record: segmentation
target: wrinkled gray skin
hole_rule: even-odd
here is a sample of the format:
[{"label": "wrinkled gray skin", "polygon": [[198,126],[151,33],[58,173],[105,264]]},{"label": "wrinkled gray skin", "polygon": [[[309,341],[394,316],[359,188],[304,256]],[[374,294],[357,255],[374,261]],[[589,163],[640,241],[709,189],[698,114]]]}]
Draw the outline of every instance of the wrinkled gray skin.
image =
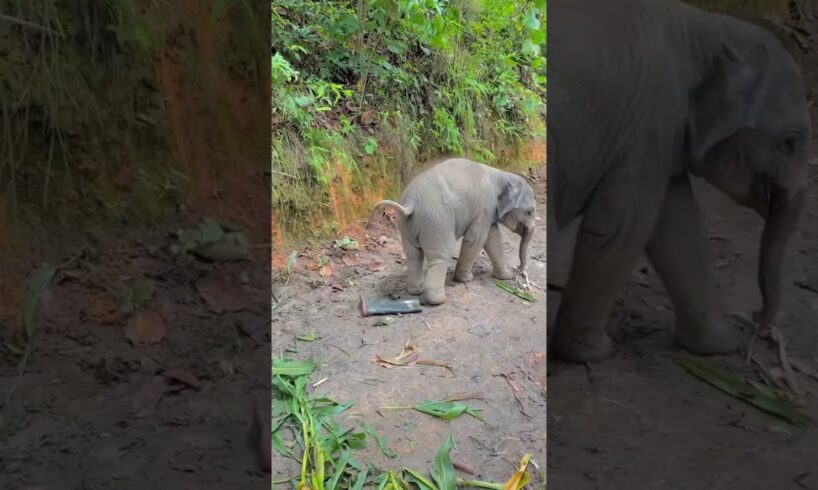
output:
[{"label": "wrinkled gray skin", "polygon": [[[377,203],[370,214],[370,222],[380,206],[388,206],[398,211],[403,248],[408,260],[408,286],[410,294],[421,295],[421,303],[438,306],[446,301],[444,287],[448,265],[453,257],[458,257],[453,279],[459,282],[467,282],[473,280],[472,267],[483,248],[493,264],[493,274],[496,278],[509,279],[514,275],[505,262],[501,233],[498,225],[502,224],[521,236],[519,254],[521,271],[525,269],[528,246],[532,238],[535,221],[535,201],[532,187],[522,176],[461,158],[445,159],[417,175],[406,187],[398,203],[387,200]],[[456,248],[457,241],[463,237],[459,254]]]},{"label": "wrinkled gray skin", "polygon": [[777,39],[762,29],[730,17],[710,13],[670,0],[551,0],[549,14],[560,21],[549,25],[549,212],[549,239],[576,219],[581,219],[569,276],[556,317],[551,348],[556,357],[579,362],[599,360],[610,355],[614,347],[604,328],[614,301],[640,253],[644,252],[663,281],[676,314],[675,338],[685,349],[700,354],[730,353],[737,348],[736,333],[727,325],[717,299],[708,259],[708,243],[702,215],[693,196],[690,176],[702,177],[766,220],[760,246],[758,276],[763,306],[754,316],[763,325],[773,321],[779,307],[781,267],[786,247],[801,211],[805,191],[810,124],[804,86],[799,68]]}]

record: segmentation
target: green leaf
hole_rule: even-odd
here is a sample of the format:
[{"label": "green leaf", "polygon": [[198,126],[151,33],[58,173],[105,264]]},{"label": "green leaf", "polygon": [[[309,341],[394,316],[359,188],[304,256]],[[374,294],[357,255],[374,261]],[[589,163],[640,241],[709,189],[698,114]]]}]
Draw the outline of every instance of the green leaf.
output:
[{"label": "green leaf", "polygon": [[540,29],[541,30],[536,30],[532,32],[531,31],[530,37],[531,41],[536,44],[542,44],[546,39],[546,33],[544,30]]},{"label": "green leaf", "polygon": [[56,266],[45,266],[38,271],[30,280],[28,284],[23,309],[23,324],[27,340],[31,340],[33,335],[34,317],[39,304],[42,293],[45,288],[50,282],[57,270]]},{"label": "green leaf", "polygon": [[315,341],[317,338],[315,331],[316,330],[311,330],[310,334],[305,336],[297,336],[296,339],[301,341],[310,342]]},{"label": "green leaf", "polygon": [[419,488],[419,490],[439,490],[437,486],[422,475],[418,472],[414,470],[408,468],[404,468],[404,472],[409,475],[404,477],[408,482],[416,484]]},{"label": "green leaf", "polygon": [[686,357],[677,358],[677,362],[689,372],[695,376],[722,391],[759,409],[795,425],[805,427],[815,422],[810,416],[784,402],[780,396],[776,396],[775,392],[771,393],[764,392],[752,385],[744,378],[727,373],[704,361]]},{"label": "green leaf", "polygon": [[343,450],[339,459],[336,466],[336,469],[333,475],[324,487],[327,490],[335,490],[338,481],[342,475],[347,466],[350,454],[348,450]]},{"label": "green leaf", "polygon": [[380,436],[376,433],[374,429],[365,422],[363,422],[364,431],[371,437],[375,440],[379,448],[386,457],[391,458],[395,458],[399,455],[395,451],[388,447],[388,444],[385,437]]},{"label": "green leaf", "polygon": [[463,404],[451,401],[425,401],[411,408],[415,410],[449,421],[454,419],[466,413],[484,422],[479,410],[474,409]]},{"label": "green leaf", "polygon": [[368,470],[365,469],[359,473],[356,481],[351,490],[362,490],[366,480],[366,478],[368,474]]},{"label": "green leaf", "polygon": [[398,55],[402,55],[405,53],[406,49],[405,45],[401,42],[396,40],[387,40],[386,43],[387,48],[393,53]]},{"label": "green leaf", "polygon": [[530,31],[534,31],[540,28],[540,22],[537,16],[537,11],[534,9],[529,9],[524,19],[523,24],[526,29]]},{"label": "green leaf", "polygon": [[291,252],[288,257],[287,266],[287,272],[288,276],[290,275],[293,267],[295,263],[299,253],[297,250]]},{"label": "green leaf", "polygon": [[435,464],[431,472],[439,490],[457,490],[456,472],[450,457],[450,451],[454,448],[454,443],[451,432],[437,452],[435,459]]},{"label": "green leaf", "polygon": [[128,287],[124,304],[123,309],[126,313],[130,313],[140,309],[150,304],[155,292],[155,283],[151,279],[145,278],[136,278]]},{"label": "green leaf", "polygon": [[272,360],[272,376],[291,376],[289,377],[305,376],[311,374],[317,366],[316,362],[308,361],[291,361],[279,359]]},{"label": "green leaf", "polygon": [[495,279],[494,281],[497,286],[506,291],[528,302],[536,302],[535,298],[529,293],[517,287],[511,285],[499,279]]},{"label": "green leaf", "polygon": [[225,8],[226,4],[226,0],[214,0],[213,2],[212,15],[215,17],[219,17]]}]

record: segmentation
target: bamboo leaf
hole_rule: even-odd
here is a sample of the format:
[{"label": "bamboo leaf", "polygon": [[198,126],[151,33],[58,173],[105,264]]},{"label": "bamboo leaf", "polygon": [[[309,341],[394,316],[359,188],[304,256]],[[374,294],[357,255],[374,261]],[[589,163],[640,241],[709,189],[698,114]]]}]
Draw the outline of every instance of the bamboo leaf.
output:
[{"label": "bamboo leaf", "polygon": [[454,441],[450,432],[446,439],[442,445],[438,450],[435,459],[435,464],[431,472],[439,490],[457,490],[456,473],[450,458],[450,452],[454,447]]},{"label": "bamboo leaf", "polygon": [[710,364],[703,361],[691,358],[680,358],[676,361],[690,373],[725,393],[745,402],[764,412],[778,417],[797,426],[804,427],[815,422],[808,415],[784,402],[779,396],[762,391],[752,385],[744,378],[725,372]]},{"label": "bamboo leaf", "polygon": [[311,374],[317,366],[316,362],[308,361],[291,361],[280,359],[276,359],[272,361],[272,372],[273,376],[288,376],[292,377],[305,376]]}]

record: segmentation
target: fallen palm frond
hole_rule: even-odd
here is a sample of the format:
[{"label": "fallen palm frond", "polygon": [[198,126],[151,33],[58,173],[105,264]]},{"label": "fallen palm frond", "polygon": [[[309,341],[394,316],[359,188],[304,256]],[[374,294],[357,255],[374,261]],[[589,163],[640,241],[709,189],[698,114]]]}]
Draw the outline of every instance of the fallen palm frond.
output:
[{"label": "fallen palm frond", "polygon": [[794,406],[785,393],[771,389],[765,389],[748,381],[742,377],[725,372],[704,361],[687,357],[677,358],[677,362],[690,373],[720,390],[761,410],[795,425],[804,427],[815,422],[808,415]]},{"label": "fallen palm frond", "polygon": [[536,300],[533,295],[518,287],[511,285],[504,281],[497,279],[493,280],[497,286],[509,293],[519,298],[531,303],[536,302]]}]

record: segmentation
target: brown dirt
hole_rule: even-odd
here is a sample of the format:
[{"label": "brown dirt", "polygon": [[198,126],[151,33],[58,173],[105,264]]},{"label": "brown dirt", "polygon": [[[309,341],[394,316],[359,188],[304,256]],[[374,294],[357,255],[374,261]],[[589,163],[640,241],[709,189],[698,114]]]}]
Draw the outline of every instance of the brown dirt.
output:
[{"label": "brown dirt", "polygon": [[[793,488],[818,489],[818,470],[815,463],[818,434],[814,427],[802,431],[728,396],[688,374],[666,354],[680,351],[672,342],[673,311],[659,279],[649,268],[643,274],[638,267],[613,311],[608,329],[619,345],[612,359],[586,367],[549,360],[548,477],[553,489],[689,489],[693,488],[750,489]],[[705,183],[697,186],[697,194],[710,222],[712,262],[725,311],[753,312],[760,304],[755,275],[762,221]],[[794,284],[815,276],[818,245],[818,177],[815,170],[818,160],[813,156],[807,207],[791,245],[785,267],[782,306],[779,327],[789,343],[789,357],[818,372],[818,333],[814,320],[818,302],[817,294]],[[818,421],[818,381],[798,374],[798,381],[807,392],[807,412]],[[803,60],[813,99],[818,92],[818,56]],[[715,365],[741,371],[742,354],[709,358]],[[775,351],[761,343],[756,346],[757,357],[769,366],[778,364]],[[560,295],[549,292],[549,319],[553,321]],[[818,141],[814,142],[813,151],[818,153]]]},{"label": "brown dirt", "polygon": [[[245,441],[251,420],[251,398],[269,393],[269,249],[255,248],[252,263],[209,263],[189,256],[175,257],[168,248],[178,242],[169,233],[196,225],[203,214],[243,229],[252,244],[268,240],[266,223],[252,227],[259,217],[252,212],[269,206],[269,188],[263,175],[250,174],[220,182],[202,205],[172,228],[134,238],[99,239],[81,255],[61,255],[61,260],[75,258],[62,268],[43,295],[36,320],[33,356],[22,377],[18,377],[19,356],[4,348],[18,329],[24,282],[38,264],[22,261],[14,269],[3,269],[0,296],[0,404],[17,382],[19,386],[0,413],[0,488],[38,489],[101,488],[133,489],[156,488],[257,488],[270,478],[259,470]],[[157,288],[154,299],[139,316],[123,313],[124,285],[140,275],[152,279]],[[142,340],[162,339],[155,344],[137,348],[128,339],[137,330],[148,333]]]},{"label": "brown dirt", "polygon": [[[301,253],[288,284],[273,285],[281,304],[274,312],[272,341],[274,357],[295,344],[294,338],[314,331],[320,339],[314,342],[297,342],[297,359],[315,358],[320,365],[312,380],[327,379],[316,391],[342,403],[355,402],[354,407],[338,417],[342,426],[360,428],[363,420],[371,425],[399,455],[395,460],[385,458],[372,440],[358,459],[363,462],[371,462],[384,469],[408,467],[429,474],[435,452],[451,429],[457,447],[452,459],[477,470],[477,475],[460,474],[464,477],[503,482],[513,474],[521,457],[529,451],[542,472],[545,468],[545,337],[537,333],[545,313],[545,295],[539,291],[537,303],[528,304],[499,289],[491,280],[489,260],[484,255],[475,267],[475,280],[467,285],[447,283],[448,303],[396,318],[393,324],[376,327],[379,317],[362,317],[357,308],[359,295],[407,297],[399,234],[395,223],[379,217],[368,232],[371,240],[356,234],[364,248],[358,252],[344,252],[326,247]],[[414,411],[378,410],[385,406],[403,406],[463,393],[483,395],[483,399],[463,402],[483,410],[486,424],[465,415],[448,423]],[[453,374],[443,368],[431,366],[387,369],[373,363],[376,353],[384,357],[397,356],[408,340],[420,350],[420,358],[450,362],[454,365]],[[545,229],[543,220],[531,246],[530,279],[538,284],[545,284]],[[273,453],[273,481],[296,476],[300,470],[294,462]],[[516,266],[517,238],[503,230],[509,261]],[[322,255],[328,256],[334,273],[324,278],[316,268]],[[544,475],[529,465],[534,475],[532,488],[544,488]],[[538,183],[539,214],[544,217],[544,184]],[[519,404],[511,385],[500,373],[508,374],[519,391]]]}]

